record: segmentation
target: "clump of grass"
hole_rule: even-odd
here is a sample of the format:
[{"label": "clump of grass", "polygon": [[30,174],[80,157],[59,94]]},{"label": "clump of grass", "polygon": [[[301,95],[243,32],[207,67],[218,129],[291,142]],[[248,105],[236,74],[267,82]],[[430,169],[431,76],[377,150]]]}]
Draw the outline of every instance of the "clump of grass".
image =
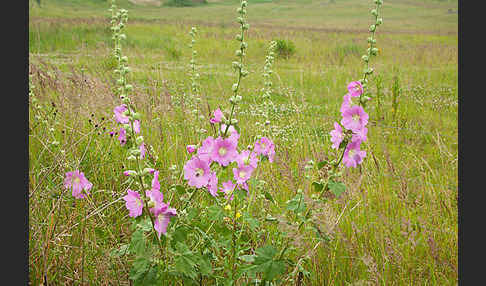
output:
[{"label": "clump of grass", "polygon": [[194,6],[203,5],[208,3],[207,0],[169,0],[164,3],[164,6],[175,7],[189,7]]},{"label": "clump of grass", "polygon": [[279,39],[275,39],[276,45],[275,50],[277,54],[277,57],[282,58],[289,59],[296,51],[294,42],[290,40]]}]

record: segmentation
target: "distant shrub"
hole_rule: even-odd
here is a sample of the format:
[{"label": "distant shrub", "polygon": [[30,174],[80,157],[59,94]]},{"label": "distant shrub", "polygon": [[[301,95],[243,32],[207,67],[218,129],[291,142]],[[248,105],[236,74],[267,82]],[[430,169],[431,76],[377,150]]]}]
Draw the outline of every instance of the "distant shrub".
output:
[{"label": "distant shrub", "polygon": [[207,0],[167,0],[164,5],[166,6],[177,7],[184,7],[195,6],[208,3]]},{"label": "distant shrub", "polygon": [[292,41],[288,40],[277,39],[276,41],[275,39],[276,44],[275,53],[276,51],[278,57],[283,57],[281,58],[289,59],[295,52],[295,45]]}]

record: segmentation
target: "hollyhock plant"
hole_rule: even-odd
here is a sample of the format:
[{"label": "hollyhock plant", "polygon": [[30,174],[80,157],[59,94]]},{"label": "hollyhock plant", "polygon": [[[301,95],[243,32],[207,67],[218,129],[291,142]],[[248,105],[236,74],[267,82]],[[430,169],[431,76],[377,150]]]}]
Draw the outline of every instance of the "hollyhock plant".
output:
[{"label": "hollyhock plant", "polygon": [[[219,189],[226,195],[225,198],[228,199],[227,195],[228,196],[235,188],[236,186],[231,179],[227,181],[222,183],[222,188]],[[232,195],[230,199],[231,200],[233,199],[234,195]]]},{"label": "hollyhock plant", "polygon": [[271,140],[266,137],[262,137],[261,139],[256,141],[254,151],[259,155],[263,155],[268,157],[269,161],[269,162],[273,162],[273,160],[275,153],[275,148],[274,144]]},{"label": "hollyhock plant", "polygon": [[343,162],[346,167],[355,167],[362,162],[363,159],[366,155],[366,151],[360,150],[360,146],[361,142],[359,139],[356,139],[350,142],[347,146],[343,156]]},{"label": "hollyhock plant", "polygon": [[237,143],[234,139],[230,138],[224,139],[219,137],[214,140],[214,144],[211,153],[210,153],[212,161],[217,162],[223,166],[226,166],[230,163],[235,160],[238,154],[237,149],[236,151]]},{"label": "hollyhock plant", "polygon": [[342,113],[346,110],[350,108],[353,105],[351,96],[348,92],[348,94],[344,95],[343,100],[343,102],[341,106],[340,111]]},{"label": "hollyhock plant", "polygon": [[251,152],[248,150],[243,150],[237,155],[236,160],[238,167],[245,166],[245,165],[248,166],[248,165],[254,168],[256,168],[259,160],[255,152]]},{"label": "hollyhock plant", "polygon": [[158,213],[155,218],[154,227],[157,232],[159,239],[161,235],[162,234],[166,234],[167,228],[168,225],[172,216],[176,216],[178,214],[177,213],[176,209],[172,208],[169,207],[169,204],[164,204],[163,202],[163,206]]},{"label": "hollyhock plant", "polygon": [[209,136],[202,142],[202,146],[197,149],[197,156],[202,159],[206,160],[209,164],[212,162],[212,158],[211,155],[215,139],[211,136]]},{"label": "hollyhock plant", "polygon": [[142,142],[139,147],[140,153],[140,159],[144,159],[145,158],[146,150],[145,144]]},{"label": "hollyhock plant", "polygon": [[[79,172],[79,170],[77,170],[70,172],[66,172],[64,182],[64,186],[67,190],[72,189],[72,194],[75,198],[80,199],[85,198],[86,194],[90,195],[89,191],[92,187],[94,185],[88,181],[83,172]],[[82,193],[84,189],[85,193]]]},{"label": "hollyhock plant", "polygon": [[208,183],[207,188],[209,192],[213,197],[217,197],[218,187],[218,179],[215,172],[212,172],[209,179]]},{"label": "hollyhock plant", "polygon": [[125,145],[127,139],[126,136],[126,130],[124,128],[120,128],[119,132],[119,136],[118,139],[120,142],[120,143],[122,146]]},{"label": "hollyhock plant", "polygon": [[187,145],[186,147],[186,151],[189,153],[193,153],[196,149],[196,145]]},{"label": "hollyhock plant", "polygon": [[348,90],[351,97],[356,97],[360,96],[363,92],[363,88],[361,82],[359,81],[354,81],[350,83],[349,83],[347,87]]},{"label": "hollyhock plant", "polygon": [[363,128],[358,131],[358,132],[353,134],[353,138],[354,137],[358,138],[361,142],[365,142],[367,139],[367,135],[368,129],[367,127],[363,127]]},{"label": "hollyhock plant", "polygon": [[140,132],[140,122],[139,120],[135,120],[133,123],[133,128],[136,134],[139,134]]},{"label": "hollyhock plant", "polygon": [[342,113],[343,119],[342,117],[341,123],[345,128],[351,130],[355,133],[358,133],[368,122],[368,118],[369,118],[368,114],[364,111],[363,107],[359,106],[353,106],[343,111],[345,112]]},{"label": "hollyhock plant", "polygon": [[115,118],[117,122],[123,124],[127,124],[129,123],[129,119],[128,116],[127,116],[123,113],[128,110],[127,106],[125,104],[121,104],[123,105],[117,106],[114,108]]},{"label": "hollyhock plant", "polygon": [[215,110],[213,114],[214,114],[214,117],[210,119],[210,122],[214,124],[214,123],[218,123],[221,122],[222,118],[223,118],[223,114],[222,112],[219,108]]},{"label": "hollyhock plant", "polygon": [[210,166],[208,161],[202,159],[198,156],[195,156],[188,161],[187,162],[184,167],[184,179],[187,180],[189,185],[198,188],[200,188],[207,185],[209,181],[211,174]]},{"label": "hollyhock plant", "polygon": [[143,202],[141,198],[139,193],[128,189],[127,191],[127,195],[126,195],[122,198],[124,199],[126,203],[126,207],[129,211],[129,216],[134,218],[139,216],[142,214],[143,206]]},{"label": "hollyhock plant", "polygon": [[254,168],[250,166],[240,166],[242,167],[234,168],[233,169],[234,178],[236,181],[236,183],[240,185],[245,183],[251,176],[252,172],[253,172]]},{"label": "hollyhock plant", "polygon": [[332,148],[337,149],[339,148],[339,146],[343,140],[344,138],[343,130],[341,126],[336,122],[334,122],[334,127],[335,129],[330,132],[332,145]]}]

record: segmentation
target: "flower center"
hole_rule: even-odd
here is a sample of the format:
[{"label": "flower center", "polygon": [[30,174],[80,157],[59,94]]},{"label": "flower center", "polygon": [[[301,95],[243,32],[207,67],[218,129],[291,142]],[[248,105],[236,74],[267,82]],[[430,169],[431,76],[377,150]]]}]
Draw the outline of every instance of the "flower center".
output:
[{"label": "flower center", "polygon": [[350,149],[348,152],[348,157],[354,157],[355,153],[355,150],[354,149]]},{"label": "flower center", "polygon": [[359,121],[360,117],[358,114],[356,114],[352,116],[352,119],[357,122]]},{"label": "flower center", "polygon": [[201,168],[196,168],[195,171],[195,176],[198,177],[203,175],[204,174],[204,170]]},{"label": "flower center", "polygon": [[262,149],[265,149],[266,147],[265,143],[262,142],[261,145]]},{"label": "flower center", "polygon": [[80,178],[79,177],[75,177],[73,180],[73,183],[78,184],[80,183]]},{"label": "flower center", "polygon": [[360,85],[356,85],[354,89],[356,90],[354,91],[359,91],[362,89],[358,86]]},{"label": "flower center", "polygon": [[244,178],[246,176],[246,172],[244,171],[240,171],[239,174],[240,178]]},{"label": "flower center", "polygon": [[227,149],[223,147],[219,148],[218,152],[220,156],[224,156],[227,152]]}]

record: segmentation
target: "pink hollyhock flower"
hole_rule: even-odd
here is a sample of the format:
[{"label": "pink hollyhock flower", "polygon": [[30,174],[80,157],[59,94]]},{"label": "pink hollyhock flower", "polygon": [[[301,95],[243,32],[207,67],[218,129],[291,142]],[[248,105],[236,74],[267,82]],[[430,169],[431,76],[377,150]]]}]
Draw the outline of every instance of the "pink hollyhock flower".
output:
[{"label": "pink hollyhock flower", "polygon": [[210,119],[210,123],[217,123],[221,122],[223,115],[222,111],[219,108],[215,110],[213,114],[214,114],[214,117]]},{"label": "pink hollyhock flower", "polygon": [[250,178],[254,168],[250,166],[241,166],[243,167],[233,168],[234,179],[235,179],[237,184],[243,184]]},{"label": "pink hollyhock flower", "polygon": [[135,120],[133,123],[133,128],[136,134],[139,134],[140,132],[140,122],[139,120]]},{"label": "pink hollyhock flower", "polygon": [[142,214],[143,206],[143,202],[141,198],[139,193],[128,189],[127,192],[128,194],[123,197],[126,203],[125,205],[126,207],[129,211],[129,216],[134,218],[137,217]]},{"label": "pink hollyhock flower", "polygon": [[347,129],[351,129],[354,133],[358,133],[360,129],[362,129],[368,122],[368,118],[369,118],[368,114],[364,111],[363,107],[359,106],[355,105],[357,106],[352,106],[352,107],[345,110],[342,114],[343,118],[342,117],[341,124]]},{"label": "pink hollyhock flower", "polygon": [[238,141],[240,137],[239,133],[235,130],[234,130],[228,138],[229,140],[233,141],[236,147],[238,145]]},{"label": "pink hollyhock flower", "polygon": [[236,160],[238,167],[245,166],[251,166],[252,168],[256,168],[259,160],[255,152],[251,152],[248,150],[243,150],[237,155]]},{"label": "pink hollyhock flower", "polygon": [[126,176],[132,176],[136,174],[136,172],[132,170],[126,170],[128,171],[124,171],[123,174]]},{"label": "pink hollyhock flower", "polygon": [[169,204],[164,204],[164,205],[161,210],[156,216],[155,218],[154,227],[158,234],[159,239],[162,233],[166,235],[167,227],[168,225],[172,216],[176,216],[177,214],[176,209],[172,208],[169,207]]},{"label": "pink hollyhock flower", "polygon": [[194,156],[191,160],[187,161],[184,167],[184,179],[188,180],[188,184],[197,188],[200,188],[207,185],[209,181],[211,174],[210,166],[208,161],[202,159],[198,156]]},{"label": "pink hollyhock flower", "polygon": [[72,194],[75,198],[80,199],[87,197],[85,196],[87,195],[83,193],[83,189],[89,196],[89,191],[92,187],[94,185],[88,181],[83,172],[79,172],[79,170],[75,170],[75,171],[65,173],[64,186],[67,190],[72,189]]},{"label": "pink hollyhock flower", "polygon": [[208,136],[202,143],[201,148],[200,146],[197,150],[197,156],[202,159],[206,161],[208,161],[209,165],[212,161],[211,154],[213,149],[214,141],[215,141],[213,137],[212,136]]},{"label": "pink hollyhock flower", "polygon": [[339,146],[343,140],[344,138],[343,130],[341,126],[336,122],[334,122],[334,127],[335,129],[330,132],[332,145],[332,148],[337,149],[339,148]]},{"label": "pink hollyhock flower", "polygon": [[155,215],[159,215],[157,214],[161,212],[165,205],[163,202],[163,195],[161,191],[160,193],[160,184],[158,180],[159,171],[155,171],[154,173],[154,177],[152,181],[152,189],[145,192],[146,196],[150,198],[150,200],[149,204],[154,206],[149,210]]},{"label": "pink hollyhock flower", "polygon": [[217,197],[218,187],[218,179],[215,172],[211,172],[211,174],[208,183],[207,188],[210,193],[213,197]]},{"label": "pink hollyhock flower", "polygon": [[340,111],[342,113],[346,110],[350,108],[351,108],[352,104],[353,105],[351,96],[348,92],[348,94],[344,95],[343,100],[343,102],[341,106]]},{"label": "pink hollyhock flower", "polygon": [[269,162],[273,162],[273,160],[275,153],[275,148],[274,144],[271,140],[266,137],[262,137],[261,139],[256,141],[255,144],[254,151],[259,155],[263,155],[268,157],[269,161]]},{"label": "pink hollyhock flower", "polygon": [[[229,134],[234,134],[232,133],[237,132],[235,128],[233,127],[235,126],[229,125],[227,133],[229,132]],[[227,125],[225,124],[221,124],[221,134],[223,134],[226,130]]]},{"label": "pink hollyhock flower", "polygon": [[364,151],[360,150],[360,146],[361,142],[359,139],[357,139],[348,144],[344,153],[343,158],[343,162],[346,167],[355,167],[362,162],[363,159],[366,155],[366,151]]},{"label": "pink hollyhock flower", "polygon": [[121,104],[123,105],[117,106],[114,108],[115,118],[117,122],[123,124],[127,124],[129,123],[129,119],[128,116],[124,115],[124,112],[129,109],[127,107],[125,104]]},{"label": "pink hollyhock flower", "polygon": [[143,141],[139,147],[140,153],[140,159],[144,159],[145,157],[146,152],[145,143],[144,145]]},{"label": "pink hollyhock flower", "polygon": [[[366,127],[361,128],[358,132],[353,134],[353,138],[356,137],[358,139],[362,142],[365,142],[367,140],[367,136],[368,128]],[[353,140],[355,139],[351,139]]]},{"label": "pink hollyhock flower", "polygon": [[193,153],[196,149],[196,145],[188,145],[187,144],[186,149],[188,153]]},{"label": "pink hollyhock flower", "polygon": [[[222,183],[222,188],[220,190],[225,194],[225,198],[228,199],[228,195],[235,189],[236,185],[234,184],[233,184],[232,180],[228,180],[228,181]],[[233,199],[234,195],[233,193],[229,201],[231,201]]]},{"label": "pink hollyhock flower", "polygon": [[361,95],[363,92],[362,84],[358,81],[354,81],[350,83],[349,83],[347,87],[348,90],[350,95],[353,97],[357,97]]},{"label": "pink hollyhock flower", "polygon": [[230,163],[235,160],[238,153],[236,149],[238,143],[233,140],[229,138],[225,139],[219,137],[214,140],[214,143],[211,154],[211,159],[216,162],[217,162],[223,166],[227,166]]},{"label": "pink hollyhock flower", "polygon": [[120,128],[118,140],[120,141],[120,143],[122,146],[125,145],[126,141],[126,130],[124,128]]}]

